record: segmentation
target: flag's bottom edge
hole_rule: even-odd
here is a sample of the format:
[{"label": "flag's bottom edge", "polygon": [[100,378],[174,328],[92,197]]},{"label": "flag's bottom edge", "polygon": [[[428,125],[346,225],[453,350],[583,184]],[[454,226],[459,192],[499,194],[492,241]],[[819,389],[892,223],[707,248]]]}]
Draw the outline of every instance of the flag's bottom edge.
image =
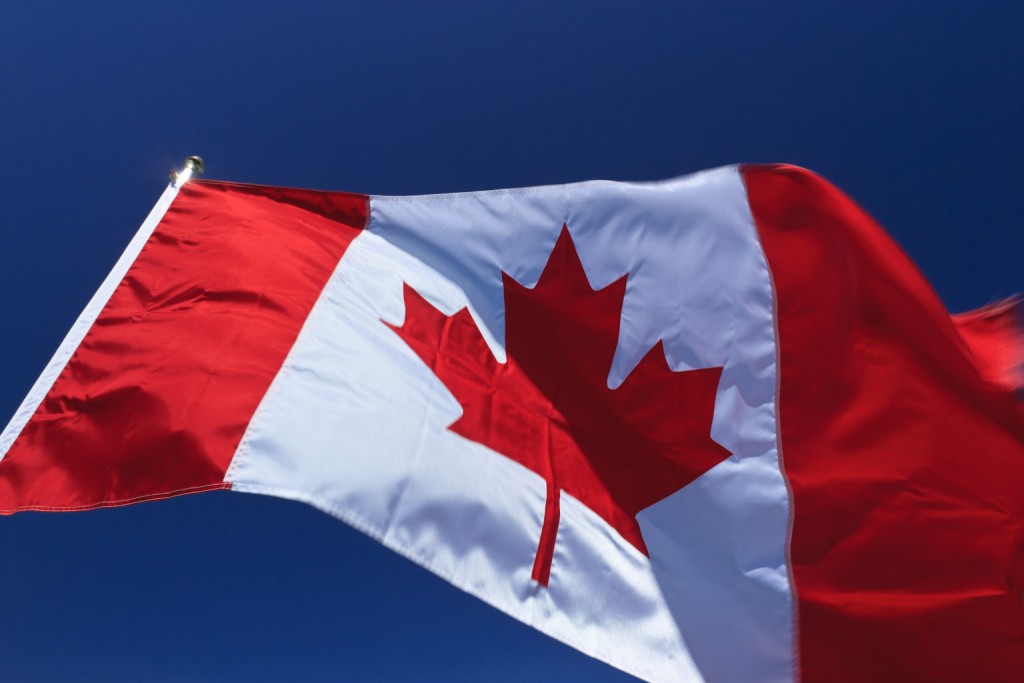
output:
[{"label": "flag's bottom edge", "polygon": [[171,491],[149,494],[114,500],[101,501],[79,505],[59,506],[34,505],[30,504],[8,509],[0,509],[0,515],[10,515],[20,512],[74,512],[116,507],[122,507],[138,503],[163,500],[175,497],[215,490],[226,490],[232,488],[232,484],[228,482],[219,482],[211,484],[177,489]]},{"label": "flag's bottom edge", "polygon": [[560,634],[552,633],[542,625],[523,619],[491,600],[486,596],[435,564],[430,560],[419,555],[395,541],[358,515],[329,501],[306,492],[293,489],[235,482],[231,482],[229,488],[233,491],[272,496],[304,503],[338,519],[375,540],[384,546],[436,575],[464,592],[477,598],[510,617],[586,655],[607,665],[643,680],[650,680],[650,673],[637,670],[611,661],[605,656],[582,644]]}]

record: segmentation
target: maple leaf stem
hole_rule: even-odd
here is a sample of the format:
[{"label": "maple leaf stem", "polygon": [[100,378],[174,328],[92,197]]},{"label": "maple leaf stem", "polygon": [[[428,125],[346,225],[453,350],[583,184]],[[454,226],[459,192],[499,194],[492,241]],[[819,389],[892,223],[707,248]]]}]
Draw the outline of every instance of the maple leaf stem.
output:
[{"label": "maple leaf stem", "polygon": [[549,481],[547,487],[545,511],[537,553],[533,567],[532,578],[542,586],[547,587],[549,581],[560,514],[560,490],[554,483]]}]

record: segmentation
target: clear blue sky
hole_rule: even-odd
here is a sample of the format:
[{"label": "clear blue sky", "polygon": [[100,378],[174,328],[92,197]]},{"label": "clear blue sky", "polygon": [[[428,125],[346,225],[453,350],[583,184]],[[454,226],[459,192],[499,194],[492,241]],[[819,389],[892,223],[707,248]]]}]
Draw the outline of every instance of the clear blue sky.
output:
[{"label": "clear blue sky", "polygon": [[[818,171],[846,190],[879,219],[920,265],[951,310],[966,310],[1023,289],[1024,3],[1014,0],[943,2],[705,0],[681,2],[366,2],[56,2],[5,0],[0,11],[0,229],[0,423],[6,421],[166,184],[168,171],[190,153],[204,155],[210,178],[388,194],[446,192],[602,178],[628,180],[659,179],[736,161],[788,161]],[[0,519],[0,681],[480,681],[633,680],[510,620],[325,515],[295,502],[216,492],[115,510],[67,514],[28,513]]]}]

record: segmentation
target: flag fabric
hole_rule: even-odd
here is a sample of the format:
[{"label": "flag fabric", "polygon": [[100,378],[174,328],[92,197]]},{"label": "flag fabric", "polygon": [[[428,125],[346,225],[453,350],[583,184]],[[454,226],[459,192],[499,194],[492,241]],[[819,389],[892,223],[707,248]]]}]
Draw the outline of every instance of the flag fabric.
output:
[{"label": "flag fabric", "polygon": [[0,511],[92,509],[215,489],[267,494],[305,502],[334,515],[498,609],[594,657],[648,681],[1024,681],[1024,316],[1018,299],[952,318],[911,262],[862,209],[824,180],[796,166],[735,166],[659,183],[602,182],[420,197],[372,196],[192,180],[169,187],[0,436]]}]

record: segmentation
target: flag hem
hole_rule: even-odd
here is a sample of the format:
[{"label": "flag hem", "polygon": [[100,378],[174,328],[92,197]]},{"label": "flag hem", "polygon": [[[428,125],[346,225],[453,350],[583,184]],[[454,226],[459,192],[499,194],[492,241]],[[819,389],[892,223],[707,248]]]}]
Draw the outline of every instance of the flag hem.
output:
[{"label": "flag hem", "polygon": [[233,485],[229,482],[219,482],[215,483],[197,486],[115,500],[110,500],[74,506],[57,506],[29,505],[8,509],[0,509],[0,515],[11,515],[21,512],[77,512],[116,507],[122,507],[138,503],[165,500],[170,498],[215,490],[230,490]]}]

